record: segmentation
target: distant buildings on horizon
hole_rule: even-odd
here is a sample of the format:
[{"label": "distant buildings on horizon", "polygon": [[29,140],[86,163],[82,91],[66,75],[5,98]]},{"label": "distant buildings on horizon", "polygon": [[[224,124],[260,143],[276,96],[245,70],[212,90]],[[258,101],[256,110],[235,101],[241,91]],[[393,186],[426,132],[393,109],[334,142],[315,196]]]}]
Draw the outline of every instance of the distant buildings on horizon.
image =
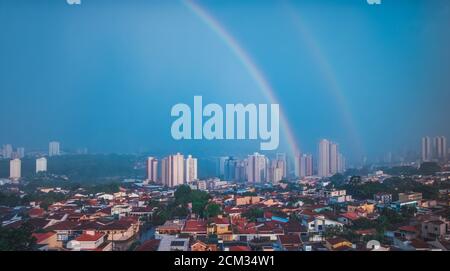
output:
[{"label": "distant buildings on horizon", "polygon": [[326,139],[322,139],[319,143],[319,147],[318,170],[318,177],[329,177],[335,174],[339,173],[343,173],[345,170],[345,159],[343,155],[339,151],[339,145]]},{"label": "distant buildings on horizon", "polygon": [[422,138],[422,148],[421,157],[423,162],[428,162],[432,161],[439,162],[447,162],[448,152],[447,145],[447,141],[445,136],[437,136],[433,138],[429,136],[426,136]]},{"label": "distant buildings on horizon", "polygon": [[60,154],[60,143],[56,141],[53,141],[49,143],[49,151],[48,153],[50,157],[55,156],[61,155]]},{"label": "distant buildings on horizon", "polygon": [[147,157],[147,180],[150,181],[160,183],[168,187],[172,187],[197,180],[197,159],[188,154],[185,160],[184,155],[178,153],[174,155],[169,155],[161,160],[161,165],[159,165],[159,161],[154,157]]},{"label": "distant buildings on horizon", "polygon": [[[241,182],[258,183],[269,182],[275,184],[286,178],[301,178],[313,176],[324,177],[330,177],[335,174],[346,172],[346,160],[339,148],[339,144],[327,139],[321,139],[318,145],[317,161],[310,153],[298,153],[293,159],[293,164],[290,163],[285,153],[277,153],[274,158],[270,159],[264,155],[256,152],[242,159],[231,156],[223,156],[218,158],[217,176],[224,180]],[[154,157],[147,157],[147,180],[160,183],[171,187],[198,180],[198,160],[190,155],[185,158],[183,154],[178,153],[159,160]],[[449,150],[447,146],[447,140],[445,136],[424,136],[421,141],[421,157],[416,156],[416,161],[426,162],[430,161],[444,163],[448,162]],[[0,151],[1,156],[5,159],[10,159],[10,179],[21,179],[21,160],[26,155],[24,147],[17,147],[14,151],[13,144],[4,144]],[[36,155],[36,173],[47,171],[47,160],[42,153]],[[48,147],[48,157],[61,155],[60,141],[50,141]],[[393,153],[389,152],[383,157],[383,162],[389,164],[394,162]],[[88,149],[78,149],[76,154],[86,154]]]}]

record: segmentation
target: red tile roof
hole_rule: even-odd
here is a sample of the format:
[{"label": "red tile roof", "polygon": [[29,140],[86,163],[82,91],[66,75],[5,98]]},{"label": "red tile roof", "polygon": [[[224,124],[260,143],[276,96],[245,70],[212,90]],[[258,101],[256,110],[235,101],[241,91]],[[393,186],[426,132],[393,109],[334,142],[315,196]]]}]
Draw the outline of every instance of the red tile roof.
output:
[{"label": "red tile roof", "polygon": [[230,246],[229,249],[229,251],[251,251],[250,247],[244,246]]},{"label": "red tile roof", "polygon": [[89,242],[96,241],[103,237],[104,235],[104,233],[96,233],[92,234],[84,233],[76,238],[75,239],[76,241],[85,242]]},{"label": "red tile roof", "polygon": [[407,225],[406,226],[402,226],[398,228],[401,231],[410,232],[414,232],[412,233],[418,232],[418,229],[416,227]]},{"label": "red tile roof", "polygon": [[353,221],[359,219],[359,218],[358,214],[357,214],[353,212],[346,212],[348,213],[341,214],[341,216],[348,219]]},{"label": "red tile roof", "polygon": [[47,232],[45,233],[33,233],[32,236],[36,238],[36,243],[39,244],[44,241],[56,234],[55,232]]},{"label": "red tile roof", "polygon": [[293,234],[289,234],[287,235],[280,235],[279,238],[281,244],[286,245],[297,245],[301,244],[301,240],[299,236],[300,235]]},{"label": "red tile roof", "polygon": [[28,215],[31,217],[39,217],[44,215],[45,214],[45,210],[41,208],[34,208],[30,210],[29,209]]},{"label": "red tile roof", "polygon": [[212,222],[216,224],[230,224],[229,220],[226,218],[215,217]]},{"label": "red tile roof", "polygon": [[70,230],[74,230],[79,224],[79,222],[65,220],[65,221],[60,222],[50,226],[45,229],[51,230],[60,231]]},{"label": "red tile roof", "polygon": [[207,231],[207,222],[204,220],[197,220],[191,219],[193,220],[187,220],[185,223],[184,227],[183,232],[190,232],[194,233],[205,232]]},{"label": "red tile roof", "polygon": [[151,239],[146,241],[140,246],[135,250],[137,251],[157,251],[158,248],[161,240],[157,239]]}]

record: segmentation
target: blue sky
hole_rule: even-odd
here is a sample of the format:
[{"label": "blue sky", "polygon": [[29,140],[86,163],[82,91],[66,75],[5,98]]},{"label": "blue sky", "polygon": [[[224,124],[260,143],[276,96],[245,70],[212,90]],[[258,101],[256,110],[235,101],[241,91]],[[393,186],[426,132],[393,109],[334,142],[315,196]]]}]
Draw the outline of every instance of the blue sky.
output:
[{"label": "blue sky", "polygon": [[[258,150],[260,142],[188,141],[175,142],[170,135],[170,108],[180,102],[192,104],[194,95],[203,95],[205,102],[228,103],[267,103],[258,86],[233,52],[200,18],[179,1],[83,0],[81,5],[71,6],[63,1],[12,1],[0,1],[0,122],[4,128],[0,133],[0,143],[11,143],[31,149],[45,148],[49,140],[58,139],[67,147],[84,147],[101,152],[124,152],[141,151],[164,153],[179,151],[203,154],[243,153]],[[246,1],[195,1],[225,27],[248,53],[271,84],[303,151],[315,153],[318,140],[323,137],[339,142],[343,153],[354,159],[362,155],[373,157],[384,152],[418,148],[422,135],[449,135],[450,67],[450,2],[445,0],[422,1],[416,0],[384,0],[381,5],[370,6],[364,0]],[[288,146],[284,142],[279,151],[285,151]]]}]

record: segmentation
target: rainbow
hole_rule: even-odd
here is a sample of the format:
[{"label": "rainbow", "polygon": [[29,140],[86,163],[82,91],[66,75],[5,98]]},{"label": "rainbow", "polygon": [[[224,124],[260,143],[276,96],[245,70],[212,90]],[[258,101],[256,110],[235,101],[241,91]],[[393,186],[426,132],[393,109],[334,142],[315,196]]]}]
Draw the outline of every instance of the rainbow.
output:
[{"label": "rainbow", "polygon": [[359,135],[347,102],[344,95],[341,87],[333,70],[331,65],[325,56],[316,40],[305,26],[299,13],[297,10],[286,2],[283,2],[286,10],[294,26],[298,31],[299,35],[311,54],[324,79],[324,80],[328,87],[327,89],[337,104],[341,112],[345,124],[354,144],[352,147],[354,148],[355,152],[360,154],[364,153],[360,136]]},{"label": "rainbow", "polygon": [[[205,9],[193,1],[189,0],[183,0],[182,3],[183,3],[215,33],[216,33],[240,61],[267,99],[274,104],[279,104],[278,100],[273,89],[264,75],[249,55],[236,39],[229,31]],[[280,120],[281,128],[284,132],[283,135],[286,139],[290,147],[289,152],[293,155],[300,153],[294,133],[285,115],[280,108]]]}]

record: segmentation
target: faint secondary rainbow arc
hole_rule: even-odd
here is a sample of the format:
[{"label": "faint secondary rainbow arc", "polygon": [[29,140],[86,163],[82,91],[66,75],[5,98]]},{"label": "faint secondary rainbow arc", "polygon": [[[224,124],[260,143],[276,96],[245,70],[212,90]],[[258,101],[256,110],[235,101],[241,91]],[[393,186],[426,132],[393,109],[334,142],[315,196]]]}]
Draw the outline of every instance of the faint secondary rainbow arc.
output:
[{"label": "faint secondary rainbow arc", "polygon": [[283,4],[292,20],[292,22],[299,32],[302,40],[310,51],[315,63],[323,76],[328,87],[327,89],[333,97],[334,97],[343,117],[345,123],[350,132],[350,134],[357,150],[360,154],[364,153],[360,137],[357,132],[355,124],[347,102],[342,92],[341,86],[339,84],[331,65],[327,59],[314,38],[305,26],[299,14],[292,6],[285,2]]},{"label": "faint secondary rainbow arc", "polygon": [[[210,28],[215,33],[221,38],[241,62],[267,98],[272,104],[279,104],[278,100],[275,95],[273,89],[260,70],[249,55],[240,44],[226,29],[223,25],[198,4],[189,0],[183,0],[182,2]],[[292,154],[297,154],[299,150],[294,134],[290,126],[282,109],[280,107],[280,122],[285,132],[286,138],[291,149]]]}]

